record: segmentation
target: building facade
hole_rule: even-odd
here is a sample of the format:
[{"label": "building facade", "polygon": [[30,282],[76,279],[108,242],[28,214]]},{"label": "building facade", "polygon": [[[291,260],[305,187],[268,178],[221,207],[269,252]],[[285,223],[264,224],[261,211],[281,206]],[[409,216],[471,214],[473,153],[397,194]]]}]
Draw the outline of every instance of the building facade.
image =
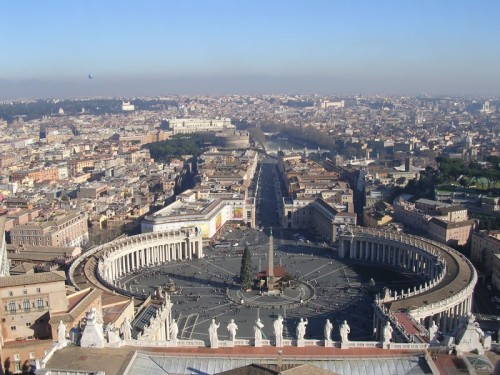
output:
[{"label": "building facade", "polygon": [[47,168],[42,169],[19,171],[13,172],[10,176],[10,182],[21,182],[26,179],[34,181],[57,181],[59,178],[59,168],[55,167]]},{"label": "building facade", "polygon": [[66,213],[52,217],[46,218],[38,218],[34,221],[12,228],[11,233],[11,243],[15,245],[60,246],[83,246],[88,240],[88,233],[87,214],[78,212]]},{"label": "building facade", "polygon": [[311,198],[295,199],[283,198],[283,207],[284,211],[281,223],[283,227],[293,229],[313,230],[316,235],[329,242],[335,242],[337,239],[337,235],[339,228],[345,225],[357,225],[357,217],[355,213],[341,211],[337,211],[335,208],[322,198],[317,198]]},{"label": "building facade", "polygon": [[68,306],[65,284],[66,278],[64,271],[51,271],[53,272],[38,273],[27,275],[10,276],[5,278],[0,278],[0,313],[2,320],[1,344],[14,341],[51,338],[51,331],[48,323],[51,311],[65,311]]},{"label": "building facade", "polygon": [[167,120],[168,125],[170,130],[172,130],[173,134],[183,134],[199,132],[216,132],[221,131],[225,129],[233,129],[236,127],[231,124],[231,120],[228,118],[212,119],[181,118],[183,119],[173,119]]},{"label": "building facade", "polygon": [[186,199],[180,199],[167,206],[161,210],[151,215],[147,215],[143,220],[141,224],[142,233],[159,232],[192,228],[199,232],[204,239],[210,239],[220,230],[222,226],[229,222],[246,226],[255,227],[255,205],[253,199],[231,198],[217,199],[210,198],[204,199],[198,199],[193,196],[191,196]]},{"label": "building facade", "polygon": [[9,261],[7,257],[7,251],[5,235],[5,218],[1,217],[0,218],[0,277],[9,275],[9,271],[10,267]]},{"label": "building facade", "polygon": [[430,238],[445,244],[453,246],[461,246],[465,245],[469,242],[472,232],[476,225],[476,221],[468,219],[467,209],[462,206],[446,204],[442,202],[425,199],[419,199],[414,203],[407,201],[400,197],[394,202],[394,218],[414,230],[426,233]]},{"label": "building facade", "polygon": [[500,254],[500,230],[484,231],[481,231],[472,233],[471,248],[471,260],[484,272],[487,277],[491,276],[494,269],[495,255]]}]

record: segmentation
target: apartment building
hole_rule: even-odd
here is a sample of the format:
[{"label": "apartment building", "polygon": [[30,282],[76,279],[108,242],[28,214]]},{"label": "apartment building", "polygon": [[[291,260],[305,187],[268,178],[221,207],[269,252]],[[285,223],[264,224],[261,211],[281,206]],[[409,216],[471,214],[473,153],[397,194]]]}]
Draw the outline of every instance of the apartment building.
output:
[{"label": "apartment building", "polygon": [[59,179],[59,167],[50,167],[48,168],[28,170],[23,170],[12,172],[10,176],[10,182],[22,182],[27,179],[34,181],[54,181]]},{"label": "apartment building", "polygon": [[10,265],[7,256],[7,249],[5,237],[5,218],[0,217],[0,277],[9,275],[9,271]]},{"label": "apartment building", "polygon": [[476,220],[469,220],[467,210],[463,206],[446,204],[446,203],[425,199],[420,199],[413,203],[406,200],[401,197],[394,203],[394,218],[414,230],[426,233],[432,239],[448,245],[459,246],[467,244],[476,225]]},{"label": "apartment building", "polygon": [[65,311],[68,307],[65,284],[66,278],[64,271],[52,271],[54,272],[38,273],[26,275],[11,276],[0,278],[0,317],[1,321],[0,344],[0,373],[23,373],[27,371],[45,356],[52,346],[52,335],[49,323],[51,311]]},{"label": "apartment building", "polygon": [[10,233],[11,237],[11,243],[15,245],[62,246],[81,246],[88,241],[88,231],[87,216],[85,213],[75,212],[66,213],[53,215],[47,218],[40,217],[33,221],[26,224],[20,225],[13,228]]},{"label": "apartment building", "polygon": [[495,255],[500,253],[500,230],[493,230],[489,231],[483,230],[481,231],[472,233],[471,246],[471,260],[484,272],[486,276],[491,276],[494,269]]},{"label": "apartment building", "polygon": [[187,118],[183,118],[179,119],[173,119],[167,120],[168,125],[170,130],[172,130],[174,135],[177,134],[182,134],[198,132],[216,132],[221,131],[225,129],[234,129],[235,126],[231,124],[231,120],[229,118],[211,119]]}]

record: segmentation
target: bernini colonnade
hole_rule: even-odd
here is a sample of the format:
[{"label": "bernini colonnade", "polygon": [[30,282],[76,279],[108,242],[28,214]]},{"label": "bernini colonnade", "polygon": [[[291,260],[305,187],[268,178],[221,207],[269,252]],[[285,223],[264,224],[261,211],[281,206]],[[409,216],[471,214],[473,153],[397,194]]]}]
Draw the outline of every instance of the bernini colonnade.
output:
[{"label": "bernini colonnade", "polygon": [[357,227],[353,227],[340,234],[339,241],[339,257],[351,259],[392,268],[397,271],[411,273],[419,277],[420,284],[406,290],[394,291],[387,291],[384,297],[376,301],[377,308],[375,314],[374,328],[376,332],[380,332],[385,321],[396,313],[405,313],[428,329],[433,320],[442,332],[450,332],[458,326],[460,318],[471,312],[473,291],[477,280],[477,273],[470,261],[464,256],[446,245],[421,237],[393,232]]}]

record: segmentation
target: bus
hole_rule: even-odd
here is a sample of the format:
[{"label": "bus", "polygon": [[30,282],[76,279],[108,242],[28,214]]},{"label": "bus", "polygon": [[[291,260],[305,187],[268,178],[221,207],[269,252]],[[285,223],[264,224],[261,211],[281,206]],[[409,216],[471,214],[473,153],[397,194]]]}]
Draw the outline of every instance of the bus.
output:
[{"label": "bus", "polygon": [[229,242],[221,242],[217,243],[214,247],[216,249],[228,248],[231,247],[231,243]]}]

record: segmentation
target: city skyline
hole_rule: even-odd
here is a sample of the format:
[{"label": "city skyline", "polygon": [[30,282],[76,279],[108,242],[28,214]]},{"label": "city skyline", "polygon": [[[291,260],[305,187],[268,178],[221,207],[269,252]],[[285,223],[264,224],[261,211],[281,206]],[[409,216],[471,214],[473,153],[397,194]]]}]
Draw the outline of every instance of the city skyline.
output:
[{"label": "city skyline", "polygon": [[64,3],[52,2],[7,2],[4,6],[0,30],[5,36],[0,75],[0,99],[47,97],[114,96],[140,96],[170,94],[247,94],[280,93],[356,94],[360,93],[411,94],[498,95],[500,52],[492,45],[500,27],[494,18],[500,6],[492,1],[473,2],[469,1],[427,1],[400,3],[393,1],[351,3],[319,1],[311,2],[233,3],[223,0],[204,3],[194,2],[153,1],[143,4],[113,1],[102,3],[96,1]]}]

